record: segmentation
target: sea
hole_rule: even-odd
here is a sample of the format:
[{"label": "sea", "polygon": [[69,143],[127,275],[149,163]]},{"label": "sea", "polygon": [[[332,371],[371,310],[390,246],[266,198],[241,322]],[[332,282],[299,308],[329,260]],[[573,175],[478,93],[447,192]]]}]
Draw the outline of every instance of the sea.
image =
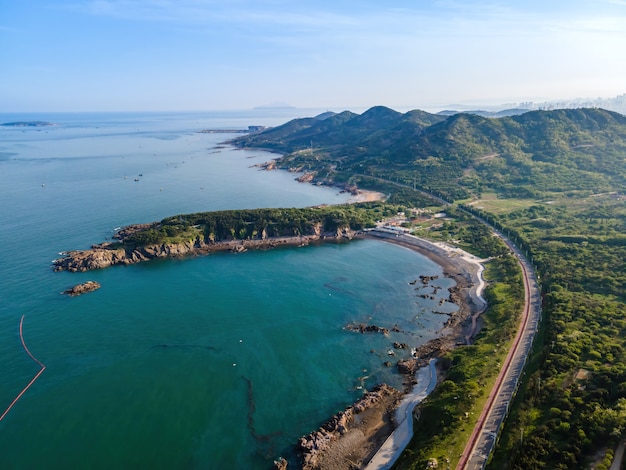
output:
[{"label": "sea", "polygon": [[[296,442],[382,381],[401,389],[403,377],[385,363],[409,356],[411,350],[393,349],[393,341],[416,347],[436,336],[455,307],[450,304],[439,305],[452,283],[432,261],[408,249],[371,239],[321,245],[157,261],[82,273],[53,272],[51,261],[67,250],[86,248],[108,239],[124,225],[155,221],[177,214],[228,209],[271,207],[300,207],[347,202],[350,196],[334,188],[296,182],[297,174],[284,171],[263,171],[257,166],[277,156],[263,151],[236,149],[224,142],[238,134],[198,132],[205,129],[244,129],[251,125],[275,126],[294,118],[315,115],[316,110],[264,110],[176,113],[58,113],[0,114],[0,123],[37,120],[55,123],[45,127],[0,127],[0,414],[14,403],[0,423],[0,469],[270,469],[280,455],[297,466]],[[61,292],[88,279],[101,283],[101,289],[72,299]],[[420,297],[419,275],[438,276],[433,299]],[[346,326],[361,323],[399,329],[388,334],[351,332]]]}]

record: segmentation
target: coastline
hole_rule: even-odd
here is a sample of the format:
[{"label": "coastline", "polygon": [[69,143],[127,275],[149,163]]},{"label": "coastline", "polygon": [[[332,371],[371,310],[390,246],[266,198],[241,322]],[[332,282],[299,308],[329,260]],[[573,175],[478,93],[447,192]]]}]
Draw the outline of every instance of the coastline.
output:
[{"label": "coastline", "polygon": [[[406,234],[373,229],[359,232],[346,227],[330,232],[322,232],[319,227],[312,234],[303,236],[267,237],[252,239],[215,241],[201,241],[198,236],[195,241],[167,243],[129,248],[118,242],[107,242],[95,245],[89,249],[62,253],[64,257],[53,261],[55,271],[87,271],[121,264],[126,265],[161,258],[175,258],[206,255],[221,251],[238,253],[253,249],[269,249],[281,246],[304,246],[312,243],[339,242],[359,238],[368,238],[395,244],[420,253],[441,267],[444,276],[453,280],[455,285],[449,288],[449,301],[457,305],[458,310],[450,315],[436,337],[414,350],[411,358],[399,361],[396,366],[404,378],[404,390],[396,390],[381,384],[384,389],[368,392],[373,399],[361,400],[334,416],[319,429],[300,439],[298,447],[306,469],[331,469],[336,470],[361,468],[374,457],[387,440],[396,442],[395,433],[401,434],[403,443],[407,438],[408,413],[399,423],[397,407],[407,404],[412,408],[425,398],[444,375],[439,362],[432,387],[425,393],[415,389],[424,368],[431,369],[428,363],[460,345],[469,343],[480,327],[480,315],[487,306],[481,295],[485,284],[481,275],[484,261],[458,248],[442,243],[430,241]],[[118,232],[120,241],[137,231],[156,227],[158,223],[128,226]],[[363,200],[375,200],[381,197],[381,193],[365,191],[361,196]],[[382,453],[392,455],[394,460],[405,446]],[[281,459],[277,464],[278,468],[285,468]],[[420,276],[426,284],[430,276]]]},{"label": "coastline", "polygon": [[[396,366],[404,376],[404,390],[396,390],[384,385],[384,393],[374,393],[373,399],[357,402],[334,416],[317,430],[300,439],[298,446],[305,462],[304,469],[350,470],[354,468],[363,468],[389,439],[395,443],[394,433],[398,432],[405,441],[408,417],[401,430],[397,411],[400,405],[413,407],[423,399],[444,375],[438,360],[434,383],[425,394],[416,388],[420,374],[431,368],[430,361],[461,345],[469,343],[480,327],[480,315],[487,306],[481,295],[485,284],[481,277],[483,260],[452,246],[419,238],[411,235],[373,230],[357,231],[343,229],[332,232],[304,236],[268,238],[251,240],[230,240],[219,242],[188,242],[147,246],[127,251],[111,242],[93,245],[91,249],[68,252],[53,262],[55,271],[67,270],[77,272],[99,269],[119,264],[127,265],[159,258],[175,258],[207,255],[221,251],[238,253],[253,249],[269,249],[282,246],[298,247],[315,243],[340,242],[358,238],[368,238],[395,244],[417,252],[441,266],[444,276],[454,280],[456,285],[449,288],[450,300],[458,306],[458,310],[452,313],[435,338],[415,349],[415,357],[399,361]],[[145,225],[125,227],[121,233],[131,233]],[[386,451],[382,453],[397,457],[402,450],[394,447],[393,452]],[[377,197],[378,193],[367,193],[365,197]],[[282,460],[276,462],[278,468],[284,468]]]},{"label": "coastline", "polygon": [[[442,268],[444,276],[454,280],[456,284],[451,291],[451,300],[460,308],[450,318],[441,332],[443,336],[453,337],[455,343],[447,347],[451,349],[459,344],[469,344],[480,328],[480,316],[487,306],[482,294],[485,287],[485,282],[482,276],[485,261],[456,247],[440,242],[436,242],[406,234],[395,235],[384,232],[369,231],[366,236],[398,245],[417,252],[431,260]],[[441,342],[438,337],[423,346],[423,348],[432,342]],[[427,352],[433,348],[426,347]],[[426,365],[423,361],[420,366]]]},{"label": "coastline", "polygon": [[420,403],[433,391],[438,381],[438,376],[436,364],[437,359],[430,359],[428,366],[424,366],[415,373],[416,383],[411,392],[406,394],[394,412],[394,416],[396,427],[389,437],[384,442],[377,452],[369,461],[365,467],[365,470],[388,470],[397,460],[410,441],[413,435],[413,410]]},{"label": "coastline", "polygon": [[[362,236],[360,232],[344,229],[336,232],[286,237],[274,237],[258,239],[230,240],[214,242],[190,241],[178,243],[167,243],[151,245],[127,249],[112,242],[106,242],[92,245],[90,249],[61,252],[62,257],[51,261],[54,271],[82,272],[110,267],[117,265],[129,265],[161,258],[179,258],[195,256],[205,256],[212,253],[223,252],[241,253],[250,250],[259,250],[270,249],[282,246],[301,247],[312,243],[337,242],[348,240]],[[132,230],[136,227],[142,227],[142,225],[126,227],[122,230]]]},{"label": "coastline", "polygon": [[[394,400],[372,401],[367,409],[359,412],[359,417],[355,417],[354,404],[338,414],[328,422],[336,421],[338,417],[349,415],[350,419],[343,419],[341,428],[329,428],[327,423],[301,440],[299,446],[308,450],[303,469],[335,470],[351,470],[355,468],[390,468],[401,453],[412,435],[412,423],[409,414],[435,387],[445,377],[437,358],[460,345],[469,343],[480,327],[480,316],[487,306],[481,295],[485,285],[482,275],[484,261],[458,248],[405,234],[399,235],[373,231],[366,232],[365,237],[395,244],[417,252],[441,266],[445,276],[455,281],[455,286],[450,289],[451,300],[460,308],[450,318],[438,336],[416,349],[417,358],[398,362],[398,369],[407,377],[405,390],[392,395]],[[430,374],[432,378],[424,390],[424,374]],[[317,446],[316,441],[322,435],[324,439],[323,446]]]},{"label": "coastline", "polygon": [[356,192],[347,202],[351,204],[367,202],[373,202],[382,200],[387,196],[380,192],[368,190],[358,189]]}]

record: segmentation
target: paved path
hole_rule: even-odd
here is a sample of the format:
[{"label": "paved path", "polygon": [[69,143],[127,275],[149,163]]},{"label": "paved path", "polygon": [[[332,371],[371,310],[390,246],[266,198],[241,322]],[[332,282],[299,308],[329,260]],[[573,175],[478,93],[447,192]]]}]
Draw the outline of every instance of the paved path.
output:
[{"label": "paved path", "polygon": [[525,303],[518,331],[493,388],[481,413],[468,443],[462,454],[457,466],[457,470],[483,469],[486,465],[489,457],[495,446],[497,437],[501,427],[508,413],[510,403],[517,390],[524,367],[536,333],[541,312],[540,307],[541,301],[537,280],[530,264],[523,255],[506,237],[498,233],[512,250],[521,266],[523,275],[525,292]]},{"label": "paved path", "polygon": [[412,415],[414,407],[425,399],[433,390],[437,382],[436,363],[435,359],[429,360],[429,366],[420,368],[416,374],[417,383],[411,391],[403,400],[395,412],[394,416],[397,426],[378,451],[366,466],[364,470],[387,470],[394,464],[413,436],[413,420]]},{"label": "paved path", "polygon": [[[509,410],[510,403],[516,392],[537,331],[541,313],[541,297],[536,276],[531,265],[520,250],[506,237],[498,231],[488,222],[482,218],[467,212],[478,220],[492,229],[509,247],[517,259],[522,269],[525,289],[525,303],[518,331],[493,388],[466,447],[461,455],[456,470],[479,469],[484,469],[491,453],[495,447],[497,438]],[[420,190],[420,192],[446,205],[451,204],[441,198]],[[393,183],[399,186],[409,187],[408,185]]]},{"label": "paved path", "polygon": [[615,452],[613,461],[611,466],[609,470],[621,470],[622,466],[622,462],[626,443],[623,439],[619,444]]}]

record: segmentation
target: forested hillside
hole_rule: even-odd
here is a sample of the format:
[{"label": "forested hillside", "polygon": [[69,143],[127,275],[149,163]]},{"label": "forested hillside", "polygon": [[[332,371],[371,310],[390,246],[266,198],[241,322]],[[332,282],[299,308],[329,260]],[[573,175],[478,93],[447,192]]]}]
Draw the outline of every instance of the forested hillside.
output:
[{"label": "forested hillside", "polygon": [[[423,203],[423,191],[465,206],[508,233],[528,254],[541,278],[544,298],[543,322],[525,378],[489,468],[552,469],[608,468],[616,442],[626,436],[626,236],[626,116],[601,109],[567,109],[552,111],[534,111],[515,116],[491,118],[470,114],[434,115],[417,111],[402,114],[379,106],[360,115],[345,112],[324,120],[295,120],[280,127],[232,141],[237,146],[265,148],[282,153],[275,164],[280,168],[310,172],[316,181],[381,190],[406,205]],[[414,464],[406,455],[400,468],[416,468],[429,458],[453,462],[459,457],[451,454],[450,436],[465,426],[468,415],[454,414],[455,408],[434,399],[432,406],[445,406],[448,420],[441,437],[427,435],[428,448],[422,453],[416,440],[409,447],[408,456],[421,456]],[[420,234],[458,241],[466,229],[453,220]],[[472,358],[471,372],[478,376],[480,368],[492,367],[488,353],[480,363],[479,348],[466,350]],[[458,391],[467,375],[454,373],[448,385]],[[417,424],[431,430],[441,428],[441,423],[421,422]],[[498,321],[487,324],[487,337],[498,325]],[[448,358],[454,365],[456,355]]]},{"label": "forested hillside", "polygon": [[288,237],[335,232],[342,229],[359,230],[375,225],[375,213],[355,205],[345,205],[308,208],[255,209],[249,210],[229,210],[178,215],[166,218],[159,222],[140,226],[134,226],[126,233],[125,229],[116,236],[125,245],[133,247],[162,243],[168,243],[200,239],[203,243],[236,240],[252,240],[279,237]]},{"label": "forested hillside", "polygon": [[264,148],[285,153],[277,162],[279,167],[317,172],[316,180],[328,183],[353,181],[364,175],[397,181],[441,194],[452,200],[481,196],[484,190],[493,190],[505,197],[541,197],[552,192],[566,193],[573,191],[586,194],[620,189],[626,184],[626,116],[599,109],[584,109],[528,112],[523,115],[493,119],[470,114],[458,114],[448,117],[416,111],[401,114],[384,107],[374,107],[361,115],[345,112],[323,120],[312,118],[295,120],[264,132],[235,139],[233,143],[239,146]]}]

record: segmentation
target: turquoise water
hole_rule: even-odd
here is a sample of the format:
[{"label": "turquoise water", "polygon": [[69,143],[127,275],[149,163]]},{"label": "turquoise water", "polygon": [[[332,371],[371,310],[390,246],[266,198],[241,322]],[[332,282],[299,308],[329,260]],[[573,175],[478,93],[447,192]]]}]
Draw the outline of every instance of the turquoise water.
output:
[{"label": "turquoise water", "polygon": [[[264,469],[280,454],[293,458],[293,443],[363,394],[360,386],[371,387],[383,380],[400,388],[402,378],[384,364],[393,340],[417,346],[435,334],[447,318],[430,312],[439,302],[421,299],[409,283],[421,274],[441,274],[441,268],[412,251],[373,240],[163,261],[78,274],[51,272],[50,263],[59,251],[86,247],[109,237],[116,226],[159,219],[177,213],[248,207],[295,207],[346,201],[336,190],[297,183],[288,172],[261,172],[253,166],[272,157],[261,151],[241,151],[218,146],[229,134],[196,134],[200,128],[279,124],[290,117],[286,115],[255,113],[0,116],[0,122],[33,119],[59,122],[55,128],[24,129],[0,128],[0,234],[3,257],[0,269],[0,414],[40,369],[24,351],[19,338],[19,319],[24,314],[24,340],[33,354],[47,369],[0,423],[0,468],[220,468]],[[361,335],[344,329],[352,321],[399,327],[403,333]],[[58,294],[69,286],[91,279],[100,282],[102,289],[75,299]],[[439,278],[442,297],[451,281]]]}]

